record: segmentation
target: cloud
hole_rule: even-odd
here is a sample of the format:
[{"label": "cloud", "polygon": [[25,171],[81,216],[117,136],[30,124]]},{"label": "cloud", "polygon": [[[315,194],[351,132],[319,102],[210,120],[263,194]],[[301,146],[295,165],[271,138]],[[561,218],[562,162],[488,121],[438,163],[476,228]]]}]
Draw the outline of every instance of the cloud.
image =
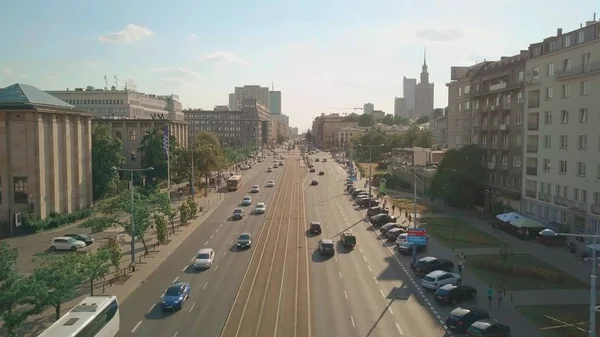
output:
[{"label": "cloud", "polygon": [[5,68],[4,67],[3,72],[6,76],[10,76],[12,72],[11,71],[9,68]]},{"label": "cloud", "polygon": [[201,53],[201,60],[209,62],[213,62],[219,64],[227,64],[236,63],[246,65],[250,63],[246,60],[238,56],[234,53],[229,51],[217,51],[210,53]]},{"label": "cloud", "polygon": [[189,33],[188,37],[191,39],[196,38],[197,36],[196,34],[192,32],[193,33]]},{"label": "cloud", "polygon": [[156,34],[148,28],[140,25],[129,23],[123,30],[102,35],[98,37],[100,41],[108,43],[112,43],[127,44],[142,40],[144,38],[150,37]]},{"label": "cloud", "polygon": [[309,47],[315,46],[316,42],[317,42],[316,38],[313,37],[306,40],[299,41],[293,42],[287,44],[287,48],[292,49],[301,49]]},{"label": "cloud", "polygon": [[421,29],[416,31],[415,34],[417,38],[423,40],[433,42],[447,42],[463,38],[464,34],[457,30],[452,28],[443,30],[434,28],[427,29]]},{"label": "cloud", "polygon": [[192,82],[196,80],[200,77],[199,73],[193,70],[187,68],[179,67],[164,67],[162,68],[155,68],[149,69],[150,72],[160,74],[163,76],[160,80],[166,83],[177,84],[182,84]]}]

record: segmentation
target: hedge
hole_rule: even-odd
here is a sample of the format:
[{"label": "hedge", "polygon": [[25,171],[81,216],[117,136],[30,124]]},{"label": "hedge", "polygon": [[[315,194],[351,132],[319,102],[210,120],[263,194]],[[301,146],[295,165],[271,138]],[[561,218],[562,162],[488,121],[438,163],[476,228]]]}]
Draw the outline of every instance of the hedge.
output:
[{"label": "hedge", "polygon": [[34,218],[29,215],[25,215],[23,218],[23,227],[26,233],[33,234],[44,230],[55,229],[75,222],[79,220],[87,218],[91,216],[93,212],[91,208],[79,210],[68,214],[51,213],[46,219]]}]

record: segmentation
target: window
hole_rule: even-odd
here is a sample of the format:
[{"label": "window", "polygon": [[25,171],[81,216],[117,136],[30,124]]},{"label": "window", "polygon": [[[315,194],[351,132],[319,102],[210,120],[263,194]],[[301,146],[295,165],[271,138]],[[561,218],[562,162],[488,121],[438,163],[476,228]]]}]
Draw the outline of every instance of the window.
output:
[{"label": "window", "polygon": [[579,123],[587,123],[588,121],[588,109],[584,108],[583,108],[579,110]]},{"label": "window", "polygon": [[587,147],[587,135],[579,135],[578,138],[578,149],[583,150],[585,150]]},{"label": "window", "polygon": [[577,175],[581,177],[585,177],[586,173],[586,166],[584,162],[578,162],[577,165]]},{"label": "window", "polygon": [[521,165],[521,157],[519,156],[514,156],[513,159],[513,165],[516,167],[520,167]]},{"label": "window", "polygon": [[129,140],[131,141],[135,141],[136,139],[136,132],[135,130],[131,130],[130,132],[129,130]]},{"label": "window", "polygon": [[584,68],[583,71],[585,72],[589,72],[590,68],[589,70],[590,56],[591,56],[590,53],[587,53],[582,55],[582,64]]},{"label": "window", "polygon": [[544,114],[544,124],[548,125],[552,124],[552,112],[550,111],[546,111]]},{"label": "window", "polygon": [[517,95],[517,103],[523,103],[523,94],[522,92],[518,92]]},{"label": "window", "polygon": [[462,101],[461,103],[458,103],[458,111],[460,111],[458,112],[463,111],[462,105]]},{"label": "window", "polygon": [[516,113],[515,116],[515,124],[521,124],[522,122],[522,117],[521,113]]},{"label": "window", "polygon": [[548,172],[550,171],[551,167],[550,160],[548,159],[543,159],[543,171]]},{"label": "window", "polygon": [[515,140],[515,145],[520,146],[521,144],[521,135],[516,135]]},{"label": "window", "polygon": [[590,86],[590,82],[588,81],[582,81],[580,84],[580,93],[582,96],[589,95]]},{"label": "window", "polygon": [[577,43],[583,43],[585,40],[585,31],[579,31],[577,37]]},{"label": "window", "polygon": [[115,133],[115,137],[121,140],[122,140],[122,132],[120,131],[116,131]]},{"label": "window", "polygon": [[569,58],[564,60],[563,61],[563,70],[564,72],[568,72],[571,68],[571,59]]},{"label": "window", "polygon": [[518,80],[519,82],[523,82],[524,80],[524,71],[520,71],[518,74]]},{"label": "window", "polygon": [[14,192],[13,190],[14,198],[14,203],[17,204],[27,204],[28,202],[28,184],[27,177],[15,177],[13,178],[14,188]]},{"label": "window", "polygon": [[503,135],[502,138],[502,142],[504,145],[508,145],[509,143],[509,137],[507,135]]},{"label": "window", "polygon": [[563,149],[567,149],[568,147],[568,136],[566,135],[561,135],[560,138],[560,148]]},{"label": "window", "polygon": [[544,148],[551,148],[551,135],[544,135]]},{"label": "window", "polygon": [[545,90],[546,96],[546,100],[548,100],[552,99],[553,93],[553,87],[547,87]]},{"label": "window", "polygon": [[461,96],[462,94],[462,87],[459,87],[458,90],[458,96]]},{"label": "window", "polygon": [[567,161],[564,160],[560,160],[559,163],[559,173],[562,174],[566,174],[567,172]]},{"label": "window", "polygon": [[564,48],[566,48],[570,46],[571,46],[572,41],[571,40],[571,35],[568,35],[563,38],[563,44]]},{"label": "window", "polygon": [[547,66],[547,76],[553,76],[554,74],[554,65],[553,63],[549,63]]},{"label": "window", "polygon": [[505,165],[509,164],[508,163],[508,157],[507,155],[503,155],[501,161],[502,159],[502,164]]},{"label": "window", "polygon": [[479,118],[474,118],[473,123],[474,126],[478,126],[479,124]]},{"label": "window", "polygon": [[569,120],[569,111],[567,110],[561,110],[561,123],[563,124],[567,124]]},{"label": "window", "polygon": [[539,67],[534,67],[532,70],[533,79],[537,79],[539,76]]},{"label": "window", "polygon": [[570,94],[570,84],[563,84],[561,87],[561,98],[568,98]]}]

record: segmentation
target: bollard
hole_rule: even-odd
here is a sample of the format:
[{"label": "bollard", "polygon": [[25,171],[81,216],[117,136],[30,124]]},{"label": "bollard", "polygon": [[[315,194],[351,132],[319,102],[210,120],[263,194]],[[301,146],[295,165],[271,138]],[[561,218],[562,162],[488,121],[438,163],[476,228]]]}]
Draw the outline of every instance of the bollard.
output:
[{"label": "bollard", "polygon": [[506,296],[507,291],[506,287],[504,287],[503,292],[503,296]]},{"label": "bollard", "polygon": [[514,298],[513,297],[514,293],[511,293],[510,296],[511,303],[512,303]]},{"label": "bollard", "polygon": [[105,293],[105,285],[103,282],[102,289],[102,293]]},{"label": "bollard", "polygon": [[112,277],[110,280],[109,278],[109,286],[113,287],[112,286],[112,279],[113,281]]}]

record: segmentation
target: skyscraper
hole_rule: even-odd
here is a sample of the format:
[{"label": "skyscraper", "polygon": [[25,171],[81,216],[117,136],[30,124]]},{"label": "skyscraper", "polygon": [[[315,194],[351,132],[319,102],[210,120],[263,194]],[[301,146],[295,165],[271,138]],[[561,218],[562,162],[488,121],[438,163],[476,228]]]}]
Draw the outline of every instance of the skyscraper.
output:
[{"label": "skyscraper", "polygon": [[270,91],[269,95],[270,105],[270,114],[273,116],[281,115],[282,111],[281,110],[281,91]]},{"label": "skyscraper", "polygon": [[372,113],[374,109],[374,105],[371,103],[365,103],[363,106],[363,114],[372,114]]},{"label": "skyscraper", "polygon": [[270,109],[269,88],[267,87],[262,87],[258,85],[245,85],[242,87],[235,87],[234,93],[229,95],[229,102],[230,110],[235,111],[239,111],[241,101],[245,99],[256,99],[263,105]]},{"label": "skyscraper", "polygon": [[415,94],[416,90],[417,80],[412,78],[403,77],[403,96],[405,100],[405,107],[408,112],[409,112],[415,109]]},{"label": "skyscraper", "polygon": [[415,96],[415,113],[413,117],[417,118],[425,115],[429,115],[433,112],[434,102],[434,84],[429,82],[429,77],[428,68],[426,62],[426,50],[424,56],[424,62],[422,67],[422,71],[420,75],[420,83],[416,85]]},{"label": "skyscraper", "polygon": [[401,97],[395,97],[394,102],[394,116],[400,116],[407,117],[406,104],[405,98]]}]

